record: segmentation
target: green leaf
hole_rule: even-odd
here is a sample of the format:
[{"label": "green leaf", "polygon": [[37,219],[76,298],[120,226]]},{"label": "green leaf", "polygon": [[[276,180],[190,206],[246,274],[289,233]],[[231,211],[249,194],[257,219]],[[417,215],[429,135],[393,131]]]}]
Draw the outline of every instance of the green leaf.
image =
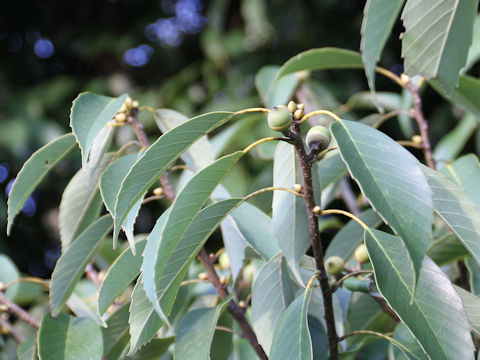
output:
[{"label": "green leaf", "polygon": [[434,150],[433,155],[437,165],[437,169],[443,168],[443,165],[454,160],[458,156],[469,140],[475,131],[478,125],[477,121],[473,115],[467,112],[461,119],[454,129],[449,132],[439,141]]},{"label": "green leaf", "polygon": [[[17,267],[13,261],[9,257],[5,255],[0,253],[0,270],[1,268],[0,277],[0,282],[5,286],[11,282],[16,280],[20,277],[20,273]],[[8,288],[5,293],[10,300],[15,301],[15,297],[18,291],[18,283]]]},{"label": "green leaf", "polygon": [[25,202],[39,183],[52,168],[75,147],[75,137],[70,133],[62,136],[52,141],[38,150],[26,161],[18,174],[9,194],[8,201],[8,212],[7,235],[9,235],[15,217],[22,208]]},{"label": "green leaf", "polygon": [[252,291],[252,325],[259,341],[267,355],[269,354],[276,326],[281,317],[295,297],[295,290],[288,274],[288,269],[283,255],[279,253],[263,266],[253,284]]},{"label": "green leaf", "polygon": [[431,244],[427,250],[426,255],[428,255],[437,265],[441,266],[464,258],[469,255],[468,251],[464,247],[455,234],[449,233],[445,235],[445,236]]},{"label": "green leaf", "polygon": [[367,0],[364,10],[364,14],[361,31],[362,37],[360,47],[362,55],[362,59],[365,67],[365,71],[370,88],[373,92],[375,89],[375,68],[388,38],[392,31],[394,25],[404,1],[405,0]]},{"label": "green leaf", "polygon": [[465,265],[468,271],[470,288],[473,294],[478,295],[480,295],[480,267],[474,259],[468,256],[465,260]]},{"label": "green leaf", "polygon": [[388,111],[397,110],[401,109],[401,97],[399,94],[391,92],[378,92],[374,93],[366,91],[361,91],[353,95],[348,99],[347,104],[351,109],[370,109],[374,110],[378,106],[380,106]]},{"label": "green leaf", "polygon": [[453,0],[440,1],[434,0],[409,0],[406,5],[402,14],[403,23],[406,30],[402,37],[402,55],[404,59],[405,72],[410,76],[421,75],[428,79],[433,78],[438,79],[446,94],[450,95],[458,82],[460,70],[466,65],[468,51],[472,41],[472,31],[478,4],[478,0],[465,0],[461,1]]},{"label": "green leaf", "polygon": [[449,180],[446,176],[422,165],[422,169],[427,177],[428,182],[433,192],[432,197],[434,206],[436,211],[440,216],[451,228],[465,247],[480,266],[480,212],[472,200],[468,197],[463,189]]},{"label": "green leaf", "polygon": [[93,143],[96,137],[104,127],[115,115],[125,101],[127,95],[125,94],[115,98],[103,96],[88,92],[80,94],[74,101],[71,109],[70,118],[70,125],[80,147],[82,155],[82,168],[86,169],[88,157]]},{"label": "green leaf", "polygon": [[[350,220],[334,237],[331,241],[326,251],[325,258],[333,256],[339,256],[346,260],[352,256],[356,248],[360,245],[363,240],[363,229],[355,220]],[[372,209],[368,209],[357,216],[367,225],[371,227],[376,227],[380,225],[382,221],[376,212]]]},{"label": "green leaf", "polygon": [[425,360],[429,359],[420,345],[407,326],[402,323],[400,323],[396,326],[393,338],[400,343],[403,347],[396,346],[395,345],[393,349],[395,360],[406,359],[416,359]]},{"label": "green leaf", "polygon": [[102,199],[98,187],[98,181],[101,174],[111,157],[107,159],[97,166],[95,171],[91,175],[83,170],[79,170],[70,181],[62,194],[62,198],[59,209],[59,214],[58,218],[62,250],[65,251],[76,237],[98,217],[102,208]]},{"label": "green leaf", "polygon": [[[206,136],[202,136],[199,140],[193,143],[187,151],[181,155],[181,157],[189,168],[197,171],[211,164],[215,159],[213,149]],[[163,133],[165,133],[189,120],[186,116],[176,111],[168,109],[159,109],[155,111],[154,116],[157,125]]]},{"label": "green leaf", "polygon": [[472,44],[469,50],[466,65],[462,72],[464,73],[468,71],[480,58],[480,15],[477,14],[474,22]]},{"label": "green leaf", "polygon": [[431,225],[433,221],[433,209],[430,189],[424,176],[418,166],[416,158],[399,144],[381,132],[368,126],[355,122],[343,120],[331,124],[331,131],[338,145],[341,155],[351,174],[373,207],[390,227],[401,237],[408,251],[415,274],[412,280],[413,288],[415,289],[425,251],[429,244],[431,235]]},{"label": "green leaf", "polygon": [[467,317],[472,329],[478,337],[480,334],[480,298],[477,296],[469,292],[458,286],[454,285],[455,290],[462,300],[463,306],[467,315]]},{"label": "green leaf", "polygon": [[312,344],[309,331],[307,313],[310,300],[311,299],[312,289],[308,288],[304,293],[300,295],[290,304],[285,312],[280,319],[276,328],[273,338],[269,359],[274,360],[296,360],[300,359],[305,360],[313,359]]},{"label": "green leaf", "polygon": [[72,292],[77,282],[81,277],[87,264],[91,260],[103,237],[107,235],[110,231],[112,226],[112,219],[109,215],[105,215],[98,219],[83,232],[79,236],[61,256],[56,265],[52,275],[50,295],[50,303],[52,314],[56,316],[68,299]]},{"label": "green leaf", "polygon": [[101,162],[107,150],[110,145],[115,131],[115,127],[104,127],[98,134],[94,140],[91,148],[90,153],[89,160],[87,164],[88,169],[89,179],[91,181],[93,176],[96,171],[98,166]]},{"label": "green leaf", "polygon": [[286,75],[300,71],[309,70],[345,69],[354,68],[361,69],[363,66],[361,55],[357,52],[338,48],[326,47],[325,48],[311,49],[296,55],[290,59],[281,67],[276,76],[276,81]]},{"label": "green leaf", "polygon": [[280,251],[273,231],[272,221],[270,217],[256,207],[248,203],[244,203],[232,212],[231,217],[233,218],[238,229],[243,236],[248,245],[259,255],[267,261]]},{"label": "green leaf", "polygon": [[129,303],[123,305],[110,316],[106,321],[107,327],[102,329],[104,349],[103,357],[109,360],[119,360],[124,353],[129,344],[130,339],[128,322],[129,314]]},{"label": "green leaf", "polygon": [[114,211],[115,215],[114,228],[114,240],[118,235],[120,227],[131,209],[147,190],[170,165],[193,143],[209,132],[220,126],[227,121],[232,118],[232,113],[224,112],[215,112],[202,115],[194,118],[163,135],[148,148],[133,166],[124,179],[118,193]]},{"label": "green leaf", "polygon": [[229,267],[231,272],[232,278],[233,283],[235,283],[238,275],[242,269],[245,257],[245,251],[247,244],[243,236],[238,229],[235,222],[231,216],[229,216],[224,219],[220,225],[220,229],[222,234],[223,243],[225,247],[225,252],[229,260]]},{"label": "green leaf", "polygon": [[[113,218],[115,218],[115,201],[122,185],[122,180],[130,170],[133,165],[138,159],[141,154],[137,153],[132,153],[119,158],[109,165],[103,173],[100,179],[100,191],[107,210],[109,211]],[[141,205],[142,198],[140,198],[129,211],[122,223],[121,227],[125,232],[133,253],[135,253],[135,247],[133,237],[133,225]],[[116,248],[117,238],[114,237],[113,242]]]},{"label": "green leaf", "polygon": [[174,357],[177,360],[210,360],[210,346],[212,342],[215,330],[219,317],[231,299],[227,299],[214,308],[201,308],[190,311],[184,316],[178,327],[175,340]]},{"label": "green leaf", "polygon": [[23,343],[19,344],[18,348],[17,349],[17,360],[34,360],[38,359],[37,354],[36,345],[36,341],[35,337],[28,337]]},{"label": "green leaf", "polygon": [[292,98],[299,81],[297,74],[291,74],[280,79],[274,84],[274,81],[281,66],[268,65],[261,68],[255,76],[255,84],[262,101],[267,108],[271,108],[278,105],[285,104]]},{"label": "green leaf", "polygon": [[[273,229],[279,246],[285,257],[290,268],[299,282],[302,283],[299,268],[299,262],[302,257],[311,244],[311,237],[308,220],[307,211],[304,200],[287,192],[281,191],[276,191],[273,196],[272,209],[272,213]],[[292,188],[294,184],[298,183],[303,184],[303,178],[298,159],[293,146],[284,142],[279,142],[275,152],[273,174],[273,187],[279,187]]]},{"label": "green leaf", "polygon": [[85,318],[75,318],[69,315],[61,314],[54,318],[48,313],[43,316],[38,336],[38,352],[40,360],[56,360],[60,359],[67,360],[99,360],[102,358],[103,348],[102,334],[100,328],[93,320]]},{"label": "green leaf", "polygon": [[106,312],[108,308],[115,300],[139,274],[142,261],[141,253],[142,253],[145,247],[147,240],[145,239],[137,242],[136,247],[138,251],[137,255],[133,255],[130,249],[125,249],[110,267],[106,275],[99,290],[98,299],[98,310],[100,315],[102,315]]},{"label": "green leaf", "polygon": [[339,153],[334,153],[333,155],[327,156],[317,163],[318,167],[318,172],[320,180],[322,191],[324,190],[331,184],[342,179],[345,174],[347,170],[345,165],[343,162]]},{"label": "green leaf", "polygon": [[478,209],[480,209],[480,189],[477,187],[480,182],[480,164],[478,158],[475,154],[468,154],[461,157],[454,162],[446,165],[442,172],[452,181],[464,189],[470,199],[474,202]]},{"label": "green leaf", "polygon": [[127,359],[140,360],[157,360],[161,356],[167,352],[171,344],[174,342],[175,338],[173,335],[169,337],[161,338],[155,338],[153,339],[141,349],[132,357],[128,357]]},{"label": "green leaf", "polygon": [[460,298],[455,292],[449,280],[437,266],[428,257],[424,258],[423,264],[416,292],[411,305],[409,303],[413,293],[413,274],[409,265],[408,253],[398,237],[369,228],[365,232],[365,240],[373,267],[377,286],[388,303],[396,312],[401,319],[409,328],[432,359],[473,359],[474,348],[470,334],[470,328]]}]

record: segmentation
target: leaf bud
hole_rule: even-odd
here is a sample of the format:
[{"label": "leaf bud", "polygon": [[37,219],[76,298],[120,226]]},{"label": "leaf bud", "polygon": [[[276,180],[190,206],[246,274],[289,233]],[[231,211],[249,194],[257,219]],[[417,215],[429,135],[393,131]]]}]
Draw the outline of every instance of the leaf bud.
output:
[{"label": "leaf bud", "polygon": [[303,116],[304,115],[304,111],[301,109],[296,109],[294,113],[294,117],[296,120],[300,120]]},{"label": "leaf bud", "polygon": [[290,101],[287,106],[288,111],[293,114],[297,109],[297,105],[294,101]]},{"label": "leaf bud", "polygon": [[298,193],[301,193],[303,189],[303,188],[302,184],[294,184],[293,187],[294,191]]},{"label": "leaf bud", "polygon": [[164,192],[162,187],[158,187],[153,190],[153,194],[156,196],[162,196]]},{"label": "leaf bud", "polygon": [[122,123],[126,122],[127,118],[125,113],[117,113],[115,116],[115,120],[120,123]]}]

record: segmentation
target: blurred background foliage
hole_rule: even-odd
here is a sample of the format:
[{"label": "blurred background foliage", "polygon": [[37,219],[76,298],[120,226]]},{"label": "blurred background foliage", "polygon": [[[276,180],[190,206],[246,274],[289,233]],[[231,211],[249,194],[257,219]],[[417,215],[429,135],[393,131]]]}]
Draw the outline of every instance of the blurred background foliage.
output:
[{"label": "blurred background foliage", "polygon": [[[8,186],[27,158],[38,148],[57,136],[69,131],[69,110],[73,99],[83,90],[113,96],[127,92],[142,105],[154,108],[172,108],[190,117],[211,110],[233,110],[262,105],[255,87],[255,74],[265,65],[280,65],[297,53],[315,47],[334,46],[358,51],[364,2],[356,0],[334,1],[247,0],[231,1],[222,0],[78,1],[45,0],[41,1],[3,1],[0,17],[0,182],[5,190],[0,195],[0,225],[5,230],[6,194]],[[81,167],[78,151],[61,163],[42,184],[24,208],[13,229],[11,237],[6,238],[5,231],[0,232],[0,251],[11,257],[22,272],[37,276],[48,277],[60,253],[56,223],[58,205],[68,180]],[[367,90],[367,83],[362,70],[315,72],[308,81],[318,106],[338,110],[355,92]],[[242,162],[226,180],[226,186],[233,195],[242,195],[271,183],[271,150],[264,146],[252,157]],[[433,145],[451,129],[459,116],[434,92],[428,89],[424,94],[426,116],[431,120]],[[253,115],[250,120],[234,125],[235,136],[222,146],[224,150],[239,149],[254,140],[272,132]],[[398,21],[382,56],[381,65],[399,73],[402,69],[399,36],[404,27]],[[145,206],[136,224],[137,232],[149,231],[156,219],[159,210],[152,206]],[[150,112],[142,111],[141,118],[152,140],[161,135]],[[399,91],[389,80],[378,78],[376,87],[382,91]],[[396,124],[389,122],[385,130],[395,138],[405,138]],[[131,135],[127,127],[117,130],[116,141],[121,144]],[[256,198],[256,205],[268,212],[270,195]],[[371,112],[371,107],[349,115],[353,118],[363,116]]]}]

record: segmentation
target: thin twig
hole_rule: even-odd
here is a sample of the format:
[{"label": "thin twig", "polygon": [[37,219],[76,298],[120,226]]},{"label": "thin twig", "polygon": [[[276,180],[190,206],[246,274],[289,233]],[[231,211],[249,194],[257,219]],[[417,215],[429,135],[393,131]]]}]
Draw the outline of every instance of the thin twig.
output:
[{"label": "thin twig", "polygon": [[0,317],[0,327],[1,327],[7,330],[8,332],[16,342],[20,344],[21,343],[25,341],[25,340],[24,336],[17,331],[10,322],[5,319],[1,316]]},{"label": "thin twig", "polygon": [[368,273],[369,274],[373,273],[373,271],[371,270],[361,270],[357,271],[351,272],[345,275],[336,281],[333,286],[333,291],[334,291],[340,287],[343,282],[343,281],[352,276],[354,276]]},{"label": "thin twig", "polygon": [[412,95],[414,108],[413,109],[413,114],[419,128],[422,139],[423,150],[426,163],[430,168],[434,169],[436,168],[435,161],[432,154],[431,145],[429,140],[428,127],[428,123],[424,116],[422,108],[422,101],[419,93],[419,89],[415,86],[409,78],[408,81],[404,81],[404,87],[409,90]]},{"label": "thin twig", "polygon": [[98,288],[100,287],[102,283],[100,279],[99,278],[97,270],[94,267],[92,263],[88,263],[85,269],[85,273],[87,278]]},{"label": "thin twig", "polygon": [[164,199],[166,197],[163,195],[154,195],[143,199],[142,201],[142,205],[158,200]]},{"label": "thin twig", "polygon": [[318,223],[318,218],[313,209],[317,206],[315,202],[312,179],[312,165],[305,150],[300,131],[300,124],[293,123],[287,134],[291,139],[300,161],[303,177],[303,192],[308,214],[309,225],[312,238],[312,248],[317,270],[319,271],[318,277],[323,297],[324,309],[324,315],[327,326],[327,331],[328,343],[330,354],[330,360],[338,360],[338,337],[336,332],[332,296],[332,289],[329,283],[324,264],[324,250],[321,242],[321,238]]},{"label": "thin twig", "polygon": [[340,342],[341,341],[342,341],[349,337],[356,335],[371,335],[383,338],[390,341],[393,339],[387,335],[380,333],[372,331],[366,330],[357,330],[359,331],[354,331],[350,333],[348,333],[338,338]]},{"label": "thin twig", "polygon": [[9,299],[5,295],[3,291],[0,291],[0,303],[4,304],[7,308],[7,311],[11,314],[15,316],[19,319],[36,329],[40,329],[40,322],[23,309],[14,303]]}]

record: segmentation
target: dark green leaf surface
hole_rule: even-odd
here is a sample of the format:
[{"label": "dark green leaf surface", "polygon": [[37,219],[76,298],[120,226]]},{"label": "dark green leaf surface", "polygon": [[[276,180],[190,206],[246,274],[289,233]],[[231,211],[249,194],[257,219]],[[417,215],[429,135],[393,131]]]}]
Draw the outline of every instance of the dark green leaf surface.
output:
[{"label": "dark green leaf surface", "polygon": [[423,258],[430,241],[433,218],[433,209],[431,197],[431,191],[415,157],[396,142],[381,132],[365,125],[350,121],[343,120],[332,124],[331,130],[339,147],[342,157],[350,172],[373,207],[393,230],[400,235],[408,251],[415,274],[412,280],[414,290],[420,270]]},{"label": "dark green leaf surface", "polygon": [[103,337],[104,350],[103,357],[109,360],[119,360],[128,346],[130,338],[128,322],[129,316],[129,303],[123,305],[110,316],[106,321],[107,327],[101,329]]},{"label": "dark green leaf surface", "polygon": [[427,250],[426,255],[430,257],[437,265],[441,266],[464,258],[469,255],[469,253],[458,239],[456,235],[448,232],[445,236],[431,244]]},{"label": "dark green leaf surface", "polygon": [[308,307],[311,297],[312,289],[307,289],[304,293],[298,296],[289,306],[280,319],[276,328],[273,338],[272,347],[270,353],[269,359],[274,360],[313,360],[312,344],[308,326]]},{"label": "dark green leaf surface", "polygon": [[416,292],[411,306],[409,304],[413,294],[413,274],[408,262],[408,253],[398,237],[369,228],[365,232],[365,240],[374,270],[376,283],[381,293],[402,320],[409,328],[432,359],[473,359],[474,348],[470,334],[470,325],[467,320],[460,297],[456,293],[450,281],[428,256],[424,260]]},{"label": "dark green leaf surface", "polygon": [[108,308],[130,283],[139,275],[142,262],[142,258],[141,254],[145,247],[147,240],[145,239],[137,242],[136,246],[138,253],[134,256],[130,250],[126,248],[110,267],[104,278],[98,294],[98,310],[100,315],[104,314]]},{"label": "dark green leaf surface", "polygon": [[9,235],[15,217],[22,208],[25,202],[44,177],[55,165],[59,161],[73,149],[75,145],[75,137],[70,133],[62,136],[52,141],[38,150],[26,161],[18,174],[9,194],[8,201],[8,212],[7,235]]},{"label": "dark green leaf surface", "polygon": [[400,323],[396,326],[393,338],[400,343],[403,347],[394,346],[393,350],[395,359],[393,360],[412,359],[427,360],[429,359],[420,345],[406,325]]},{"label": "dark green leaf surface", "polygon": [[174,356],[175,360],[210,360],[210,347],[218,320],[220,315],[223,311],[230,300],[231,299],[227,299],[219,305],[214,308],[201,308],[190,311],[184,316],[178,327],[175,340]]},{"label": "dark green leaf surface", "polygon": [[61,256],[58,261],[52,275],[50,295],[50,303],[52,314],[57,315],[70,296],[73,290],[75,285],[84,272],[86,266],[92,258],[102,239],[111,230],[112,224],[112,219],[109,215],[105,215],[98,219],[83,232],[79,236]]},{"label": "dark green leaf surface", "polygon": [[126,99],[127,95],[125,94],[115,98],[95,94],[88,92],[80,94],[74,101],[71,109],[70,118],[70,124],[72,131],[76,138],[82,153],[82,168],[86,169],[87,162],[90,150],[95,139],[98,134],[104,127],[116,114]]},{"label": "dark green leaf surface", "polygon": [[451,94],[458,82],[460,70],[465,66],[472,39],[472,31],[478,4],[478,0],[447,0],[443,1],[431,0],[409,0],[406,5],[402,14],[403,23],[406,30],[402,37],[402,56],[404,60],[405,72],[410,76],[421,75],[426,78],[437,78],[447,94]]},{"label": "dark green leaf surface", "polygon": [[429,184],[433,193],[433,201],[436,211],[440,216],[451,228],[465,247],[480,266],[480,211],[461,187],[452,182],[444,175],[422,165],[422,169],[426,175]]},{"label": "dark green leaf surface", "polygon": [[347,170],[345,165],[343,162],[339,153],[335,153],[320,160],[317,164],[318,171],[322,190],[324,190],[331,184],[335,182],[340,180],[345,174]]},{"label": "dark green leaf surface", "polygon": [[[311,244],[311,237],[305,203],[303,199],[285,191],[276,191],[273,196],[272,209],[272,213],[273,229],[280,249],[283,253],[290,268],[299,282],[302,282],[299,271],[299,262],[302,257]],[[273,174],[273,186],[277,187],[292,188],[295,183],[303,184],[303,179],[298,159],[293,146],[284,142],[279,142],[275,152]]]},{"label": "dark green leaf surface", "polygon": [[390,35],[401,8],[405,0],[367,0],[364,10],[364,14],[361,31],[362,36],[360,45],[365,71],[369,84],[371,90],[375,91],[375,68],[387,40]]},{"label": "dark green leaf surface", "polygon": [[40,360],[99,360],[102,358],[103,348],[102,334],[100,328],[93,320],[85,318],[75,318],[69,315],[61,314],[54,318],[48,313],[42,319],[41,326],[38,335],[38,352]]},{"label": "dark green leaf surface", "polygon": [[278,322],[283,314],[295,297],[295,290],[289,277],[286,261],[281,253],[270,259],[261,269],[253,284],[252,293],[252,324],[259,342],[267,354],[269,354],[274,332]]},{"label": "dark green leaf surface", "polygon": [[170,345],[174,342],[175,338],[173,335],[169,337],[161,338],[155,338],[153,339],[141,349],[132,357],[128,357],[128,359],[137,360],[157,360],[159,356],[161,356],[167,352]]},{"label": "dark green leaf surface", "polygon": [[117,198],[115,206],[114,239],[118,236],[120,227],[130,210],[135,204],[144,194],[147,190],[170,165],[193,143],[204,135],[218,127],[230,119],[232,114],[227,112],[215,112],[198,116],[166,133],[151,145],[137,161],[123,180]]}]

